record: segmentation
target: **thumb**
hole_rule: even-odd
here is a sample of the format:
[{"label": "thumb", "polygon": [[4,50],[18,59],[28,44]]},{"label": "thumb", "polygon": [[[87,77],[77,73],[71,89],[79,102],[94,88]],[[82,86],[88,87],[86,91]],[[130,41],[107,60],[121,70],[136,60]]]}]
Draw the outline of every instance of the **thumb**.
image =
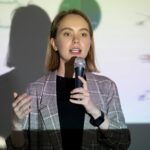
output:
[{"label": "thumb", "polygon": [[18,93],[16,92],[14,92],[13,95],[14,98],[16,99],[18,95]]}]

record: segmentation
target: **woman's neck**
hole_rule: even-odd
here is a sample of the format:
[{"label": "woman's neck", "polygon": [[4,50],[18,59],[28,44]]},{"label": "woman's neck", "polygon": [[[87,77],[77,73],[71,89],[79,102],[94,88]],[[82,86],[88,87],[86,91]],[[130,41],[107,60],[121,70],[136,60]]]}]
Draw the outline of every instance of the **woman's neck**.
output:
[{"label": "woman's neck", "polygon": [[[63,77],[74,78],[75,77],[74,70],[69,68],[69,67],[66,66],[66,70],[64,66],[61,67],[60,65],[57,71],[57,75]],[[72,70],[72,71],[71,72],[71,70]]]},{"label": "woman's neck", "polygon": [[59,67],[57,71],[57,75],[58,75],[62,77],[66,76],[65,75],[65,72],[63,68],[61,67]]}]

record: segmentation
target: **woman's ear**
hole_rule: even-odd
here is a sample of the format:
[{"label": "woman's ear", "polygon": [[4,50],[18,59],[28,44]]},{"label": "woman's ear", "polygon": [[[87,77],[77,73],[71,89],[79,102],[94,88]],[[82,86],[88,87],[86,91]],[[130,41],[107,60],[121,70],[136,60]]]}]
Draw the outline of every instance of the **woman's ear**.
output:
[{"label": "woman's ear", "polygon": [[50,41],[50,43],[55,51],[58,51],[56,44],[56,42],[54,38],[51,38]]}]

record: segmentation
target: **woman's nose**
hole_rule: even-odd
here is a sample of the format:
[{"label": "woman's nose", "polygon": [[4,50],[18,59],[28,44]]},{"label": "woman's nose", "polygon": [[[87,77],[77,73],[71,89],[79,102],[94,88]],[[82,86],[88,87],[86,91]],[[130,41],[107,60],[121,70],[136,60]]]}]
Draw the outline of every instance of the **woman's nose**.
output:
[{"label": "woman's nose", "polygon": [[79,38],[76,34],[73,38],[73,43],[78,43],[79,42]]}]

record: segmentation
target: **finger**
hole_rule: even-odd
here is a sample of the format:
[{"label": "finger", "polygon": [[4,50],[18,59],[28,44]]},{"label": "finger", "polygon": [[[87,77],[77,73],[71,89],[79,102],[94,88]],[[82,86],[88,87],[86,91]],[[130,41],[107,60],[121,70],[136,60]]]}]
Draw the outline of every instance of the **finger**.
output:
[{"label": "finger", "polygon": [[79,76],[78,77],[81,81],[83,84],[83,88],[87,90],[88,90],[87,83],[85,79],[83,77]]},{"label": "finger", "polygon": [[14,106],[16,106],[19,101],[21,101],[21,99],[22,99],[28,94],[25,93],[21,95],[19,95],[16,93],[14,93],[15,102],[14,100],[13,105]]},{"label": "finger", "polygon": [[83,89],[81,89],[77,88],[79,89],[73,89],[75,90],[71,91],[71,95],[82,94],[84,96],[89,97],[90,96],[89,91],[86,90],[82,88]]},{"label": "finger", "polygon": [[22,119],[28,115],[31,111],[31,109],[31,108],[18,113],[17,115],[18,119]]},{"label": "finger", "polygon": [[73,89],[70,93],[72,94],[79,93],[83,93],[84,91],[84,89],[82,88],[77,88]]},{"label": "finger", "polygon": [[83,104],[82,100],[78,100],[70,99],[69,101],[72,103],[76,104],[83,105]]},{"label": "finger", "polygon": [[32,110],[29,106],[28,108],[21,112],[20,114],[20,118],[23,118],[31,112]]},{"label": "finger", "polygon": [[[17,112],[21,110],[24,110],[24,106],[25,108],[31,106],[31,96],[27,96],[25,97],[20,101],[18,103],[15,107],[15,112]],[[27,106],[26,107],[26,105],[27,105]]]},{"label": "finger", "polygon": [[31,112],[31,101],[27,101],[22,107],[17,107],[19,106],[15,107],[14,112],[15,110],[16,116],[20,119],[21,119],[25,116],[30,112]]},{"label": "finger", "polygon": [[84,95],[82,94],[73,94],[75,95],[70,95],[70,98],[73,99],[83,99],[84,97]]},{"label": "finger", "polygon": [[28,101],[21,107],[20,108],[21,111],[23,112],[28,109],[31,108],[31,102],[29,98],[29,101]]},{"label": "finger", "polygon": [[17,98],[18,94],[17,92],[14,92],[13,95],[15,99]]},{"label": "finger", "polygon": [[23,94],[19,96],[18,95],[16,99],[13,103],[13,107],[16,107],[14,106],[18,105],[19,102],[23,100],[21,99],[23,99],[28,95],[25,93]]}]

